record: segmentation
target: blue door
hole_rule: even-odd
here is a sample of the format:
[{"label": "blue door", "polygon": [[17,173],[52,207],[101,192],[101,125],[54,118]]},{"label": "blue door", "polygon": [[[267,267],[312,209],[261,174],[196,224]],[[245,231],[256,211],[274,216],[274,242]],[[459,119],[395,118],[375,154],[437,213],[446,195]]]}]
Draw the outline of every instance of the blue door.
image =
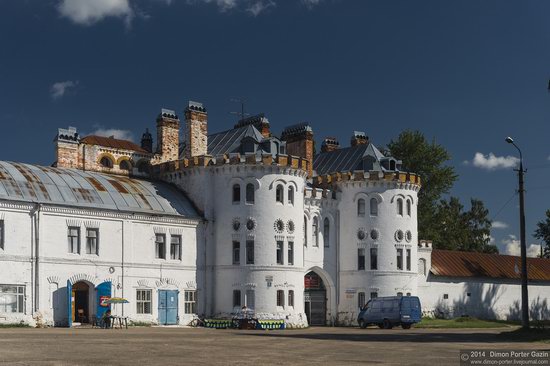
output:
[{"label": "blue door", "polygon": [[110,281],[107,281],[100,284],[96,287],[97,299],[97,303],[96,308],[97,310],[96,315],[97,319],[101,319],[106,311],[112,309],[110,304],[103,303],[111,297],[111,289],[112,285]]},{"label": "blue door", "polygon": [[162,325],[174,325],[178,323],[178,299],[179,291],[175,290],[159,290],[159,305],[158,309],[159,315],[159,323]]},{"label": "blue door", "polygon": [[70,281],[68,279],[67,284],[67,307],[68,323],[68,327],[72,327],[73,307],[73,302],[72,285]]}]

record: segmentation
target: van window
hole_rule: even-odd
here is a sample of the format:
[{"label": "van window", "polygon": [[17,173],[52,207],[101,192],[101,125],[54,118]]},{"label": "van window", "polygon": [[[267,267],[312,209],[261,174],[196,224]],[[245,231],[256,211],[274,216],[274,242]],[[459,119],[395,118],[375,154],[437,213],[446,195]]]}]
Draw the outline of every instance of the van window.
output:
[{"label": "van window", "polygon": [[420,308],[420,303],[418,298],[413,298],[411,299],[410,300],[411,308],[417,310]]}]

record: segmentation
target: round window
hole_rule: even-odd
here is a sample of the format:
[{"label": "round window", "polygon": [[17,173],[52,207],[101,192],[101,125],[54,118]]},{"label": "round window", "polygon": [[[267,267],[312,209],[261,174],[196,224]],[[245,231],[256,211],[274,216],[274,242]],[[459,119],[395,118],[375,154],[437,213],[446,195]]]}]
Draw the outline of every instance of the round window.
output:
[{"label": "round window", "polygon": [[357,233],[357,238],[360,240],[364,240],[366,238],[366,234],[364,230],[363,229],[359,229]]},{"label": "round window", "polygon": [[289,233],[293,233],[295,230],[295,226],[293,221],[291,220],[290,219],[287,223],[287,230]]},{"label": "round window", "polygon": [[405,235],[405,238],[407,242],[411,242],[412,238],[412,234],[411,231],[407,231]]},{"label": "round window", "polygon": [[240,220],[237,218],[236,217],[233,221],[232,226],[234,231],[239,231],[241,226]]},{"label": "round window", "polygon": [[402,230],[397,230],[395,234],[395,237],[396,241],[401,242],[403,240],[404,236],[404,234]]},{"label": "round window", "polygon": [[247,221],[246,226],[249,231],[254,230],[254,229],[256,225],[255,221],[253,219],[249,218]]},{"label": "round window", "polygon": [[379,236],[379,234],[377,230],[373,229],[372,231],[371,229],[370,235],[372,240],[377,240]]},{"label": "round window", "polygon": [[284,227],[285,227],[284,223],[281,219],[277,219],[274,224],[274,228],[277,233],[282,233],[284,231]]}]

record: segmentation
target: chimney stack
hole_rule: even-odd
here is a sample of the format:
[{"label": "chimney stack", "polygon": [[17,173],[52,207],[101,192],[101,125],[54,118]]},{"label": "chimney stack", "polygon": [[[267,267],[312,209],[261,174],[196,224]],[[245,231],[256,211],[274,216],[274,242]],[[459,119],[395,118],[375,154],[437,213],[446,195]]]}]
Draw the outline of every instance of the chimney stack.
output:
[{"label": "chimney stack", "polygon": [[365,132],[358,131],[354,131],[354,132],[351,139],[351,146],[353,147],[359,145],[367,144],[369,140],[365,133]]},{"label": "chimney stack", "polygon": [[173,110],[161,109],[161,112],[157,118],[157,152],[160,156],[160,162],[175,161],[179,159],[179,131],[180,123],[178,117]]},{"label": "chimney stack", "polygon": [[185,157],[188,158],[205,155],[207,154],[207,128],[208,118],[206,109],[202,103],[191,101],[189,101],[188,106],[185,110],[186,128],[186,134]]},{"label": "chimney stack", "polygon": [[321,152],[329,152],[337,150],[339,147],[339,143],[335,137],[326,137],[323,142],[321,148]]},{"label": "chimney stack", "polygon": [[57,167],[64,168],[78,168],[79,160],[79,152],[78,150],[80,138],[75,127],[70,127],[67,129],[58,128],[58,133],[54,141],[56,150],[56,161]]},{"label": "chimney stack", "polygon": [[314,148],[313,131],[310,125],[306,122],[287,127],[282,131],[281,140],[286,141],[286,148],[287,154],[302,157],[310,161],[308,172],[308,177],[312,177]]}]

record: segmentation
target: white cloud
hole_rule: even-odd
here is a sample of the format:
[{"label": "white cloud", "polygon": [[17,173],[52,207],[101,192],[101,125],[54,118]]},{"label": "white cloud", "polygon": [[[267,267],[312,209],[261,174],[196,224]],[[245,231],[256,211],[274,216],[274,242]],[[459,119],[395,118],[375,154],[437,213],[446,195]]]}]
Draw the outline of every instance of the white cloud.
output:
[{"label": "white cloud", "polygon": [[134,12],[130,5],[129,0],[61,0],[57,8],[61,15],[80,25],[90,25],[100,21],[107,17],[116,17],[123,18],[128,26],[134,14]]},{"label": "white cloud", "polygon": [[305,5],[307,7],[311,9],[312,8],[320,4],[321,0],[301,0],[301,3]]},{"label": "white cloud", "polygon": [[132,132],[128,130],[116,129],[108,129],[101,127],[98,126],[95,131],[92,132],[91,135],[95,135],[109,137],[113,136],[114,138],[124,140],[134,141],[134,137]]},{"label": "white cloud", "polygon": [[54,83],[51,87],[50,89],[50,93],[53,99],[58,99],[64,96],[70,89],[74,88],[78,85],[78,81],[74,81],[68,80],[67,81],[63,81]]},{"label": "white cloud", "polygon": [[[515,235],[509,235],[508,238],[503,239],[502,242],[504,246],[505,250],[504,254],[516,256],[520,256],[521,254],[520,242]],[[540,245],[536,244],[527,245],[527,257],[537,257],[540,253]]]},{"label": "white cloud", "polygon": [[504,229],[508,228],[508,224],[505,223],[500,221],[493,221],[492,224],[492,228],[497,229]]},{"label": "white cloud", "polygon": [[492,153],[485,155],[477,151],[471,163],[476,167],[488,170],[492,170],[515,167],[519,162],[519,158],[512,156],[496,156]]},{"label": "white cloud", "polygon": [[258,16],[261,13],[267,10],[268,8],[276,6],[275,2],[271,0],[262,0],[258,1],[255,1],[251,2],[246,10],[254,16]]}]

